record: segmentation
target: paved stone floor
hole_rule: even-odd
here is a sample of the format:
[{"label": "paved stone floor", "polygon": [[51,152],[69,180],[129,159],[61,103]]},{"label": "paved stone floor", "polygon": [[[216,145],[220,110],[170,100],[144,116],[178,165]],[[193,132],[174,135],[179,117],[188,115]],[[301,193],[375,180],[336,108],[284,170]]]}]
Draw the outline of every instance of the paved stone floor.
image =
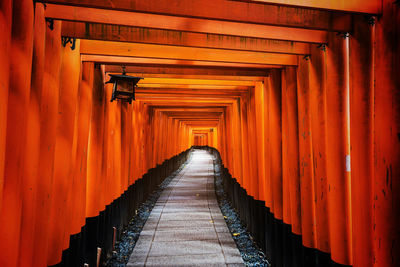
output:
[{"label": "paved stone floor", "polygon": [[243,261],[227,227],[218,205],[214,190],[214,174],[212,158],[205,150],[195,150],[192,154],[191,160],[171,182],[161,195],[151,213],[143,229],[127,265],[128,267],[133,266],[244,266]]}]

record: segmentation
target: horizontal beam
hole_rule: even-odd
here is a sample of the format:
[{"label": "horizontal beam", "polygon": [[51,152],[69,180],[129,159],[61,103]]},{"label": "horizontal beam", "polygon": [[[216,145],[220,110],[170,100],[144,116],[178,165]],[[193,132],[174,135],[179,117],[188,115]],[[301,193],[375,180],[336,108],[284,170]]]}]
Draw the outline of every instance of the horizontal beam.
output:
[{"label": "horizontal beam", "polygon": [[[145,80],[148,78],[159,78],[168,79],[172,78],[177,79],[196,79],[217,80],[221,80],[242,81],[264,81],[265,77],[258,76],[231,76],[225,75],[227,76],[219,75],[192,75],[170,74],[150,74],[131,72],[127,72],[127,76],[128,75],[145,78]],[[120,71],[115,71],[117,72],[108,72],[111,73],[120,73]]]},{"label": "horizontal beam", "polygon": [[[156,75],[153,77],[158,77],[163,78],[163,75],[174,77],[187,76],[191,77],[202,76],[212,76],[225,77],[223,76],[232,77],[243,77],[244,80],[249,79],[260,77],[264,77],[268,76],[268,71],[266,70],[243,68],[212,67],[192,66],[187,66],[183,67],[179,66],[162,66],[158,67],[144,66],[138,66],[126,65],[126,72],[129,73],[136,74],[141,77],[146,77],[146,75]],[[113,73],[122,71],[121,66],[117,65],[105,65],[105,72],[109,72]],[[87,56],[83,55],[82,54],[82,58]]]},{"label": "horizontal beam", "polygon": [[226,0],[187,0],[183,3],[182,0],[154,0],[150,1],[136,0],[112,0],[108,1],[90,0],[39,0],[38,2],[97,8],[111,10],[119,10],[133,12],[139,12],[186,17],[191,18],[205,18],[218,20],[242,22],[271,25],[315,29],[321,29],[333,31],[350,31],[351,23],[351,14],[347,14],[332,12],[325,10],[313,10],[295,7],[280,6],[254,2],[245,2]]},{"label": "horizontal beam", "polygon": [[229,90],[213,89],[174,89],[174,90],[162,88],[150,88],[152,89],[146,88],[137,88],[135,92],[138,93],[159,93],[180,94],[195,94],[193,93],[200,94],[213,94],[218,95],[216,94],[223,95],[231,94],[233,95],[237,95],[243,92],[247,92],[249,90],[233,89]]},{"label": "horizontal beam", "polygon": [[297,65],[297,55],[291,55],[261,52],[241,51],[217,49],[168,46],[149,44],[128,43],[91,40],[81,40],[81,54],[98,55],[112,56],[133,57],[158,58],[163,59],[186,60],[209,61],[215,62],[238,63],[242,63],[251,64],[255,63],[260,64],[283,65]]},{"label": "horizontal beam", "polygon": [[[176,59],[154,58],[150,58],[134,57],[124,56],[102,55],[86,55],[85,54],[81,55],[81,61],[87,61],[105,64],[132,65],[139,65],[141,66],[146,65],[152,67],[165,67],[163,66],[171,67],[175,66],[176,67],[182,66],[189,67],[216,67],[239,68],[259,69],[265,71],[271,68],[281,68],[282,65],[263,64],[251,63],[243,63],[221,62],[212,61],[190,60]],[[121,67],[118,68],[121,70]]]},{"label": "horizontal beam", "polygon": [[250,86],[246,86],[230,85],[207,85],[177,84],[138,84],[138,89],[142,88],[143,89],[148,89],[161,88],[173,90],[180,89],[205,89],[224,90],[245,90],[247,91],[254,87]]},{"label": "horizontal beam", "polygon": [[150,108],[157,111],[168,112],[211,112],[216,112],[221,113],[225,112],[225,108],[217,107],[213,106],[207,107],[189,107],[175,106],[171,106],[165,107],[167,106],[153,106]]},{"label": "horizontal beam", "polygon": [[61,20],[102,23],[107,24],[120,25],[171,30],[225,35],[247,37],[281,40],[315,43],[327,43],[327,32],[320,30],[275,26],[216,20],[169,16],[154,14],[96,9],[68,6],[48,5],[45,12],[45,17]]},{"label": "horizontal beam", "polygon": [[369,1],[361,0],[348,0],[344,1],[332,0],[328,1],[314,0],[248,0],[248,2],[260,2],[270,4],[284,5],[288,6],[303,7],[315,9],[323,9],[341,11],[362,13],[377,14],[382,14],[382,0],[367,0]]},{"label": "horizontal beam", "polygon": [[147,78],[140,81],[139,81],[138,85],[151,84],[171,84],[176,85],[180,84],[185,85],[225,85],[246,86],[253,86],[256,84],[252,81],[248,81],[228,80],[222,80],[200,79],[189,79],[167,78]]},{"label": "horizontal beam", "polygon": [[[162,99],[164,98],[160,98],[156,99],[145,99],[140,102],[144,102],[145,104],[159,106],[161,105],[166,106],[174,106],[178,105],[183,107],[187,106],[194,107],[204,106],[211,107],[209,106],[224,107],[229,106],[233,104],[237,100],[232,100],[228,99],[220,100],[222,99],[211,101],[209,98],[206,102],[204,99],[184,99],[168,98]],[[142,99],[136,99],[140,101]]]},{"label": "horizontal beam", "polygon": [[134,95],[144,98],[145,97],[161,97],[159,96],[166,97],[175,97],[179,98],[184,97],[194,97],[215,98],[215,97],[222,98],[235,98],[235,99],[241,96],[241,92],[237,92],[233,93],[222,92],[211,94],[207,92],[191,92],[193,93],[187,92],[174,92],[176,91],[170,92],[150,92],[140,91],[142,92],[138,92]]},{"label": "horizontal beam", "polygon": [[166,30],[116,25],[65,21],[62,24],[62,36],[74,37],[81,39],[86,39],[112,41],[134,42],[143,43],[195,47],[253,51],[281,53],[296,54],[310,54],[310,44],[304,43],[256,38],[231,36],[223,35]]}]

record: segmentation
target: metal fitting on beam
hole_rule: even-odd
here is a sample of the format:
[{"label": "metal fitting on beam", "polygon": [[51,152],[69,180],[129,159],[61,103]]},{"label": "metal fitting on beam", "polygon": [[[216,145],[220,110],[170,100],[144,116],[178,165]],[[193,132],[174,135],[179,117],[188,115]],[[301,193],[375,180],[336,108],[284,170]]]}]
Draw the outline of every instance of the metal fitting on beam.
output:
[{"label": "metal fitting on beam", "polygon": [[310,55],[304,55],[303,58],[304,60],[308,61],[310,59]]},{"label": "metal fitting on beam", "polygon": [[47,25],[51,31],[52,30],[54,29],[54,19],[50,18],[46,18],[45,20],[47,24]]},{"label": "metal fitting on beam", "polygon": [[344,39],[348,38],[349,36],[350,38],[350,33],[348,32],[338,32],[338,34],[337,35],[342,37]]},{"label": "metal fitting on beam", "polygon": [[376,23],[376,17],[374,16],[368,16],[367,19],[368,24],[372,26],[374,26]]},{"label": "metal fitting on beam", "polygon": [[65,36],[61,37],[62,39],[62,43],[63,47],[67,47],[66,46],[69,42],[71,45],[71,50],[75,50],[76,44],[76,38],[74,37],[63,37]]},{"label": "metal fitting on beam", "polygon": [[324,44],[320,44],[316,47],[321,48],[319,49],[325,52],[326,50],[326,46],[328,45]]}]

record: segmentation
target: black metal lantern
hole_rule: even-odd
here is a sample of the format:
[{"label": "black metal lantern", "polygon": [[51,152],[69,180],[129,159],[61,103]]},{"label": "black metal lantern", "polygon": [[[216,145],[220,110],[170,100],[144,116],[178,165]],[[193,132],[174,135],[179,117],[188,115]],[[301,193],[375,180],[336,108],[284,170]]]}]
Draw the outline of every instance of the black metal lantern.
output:
[{"label": "black metal lantern", "polygon": [[126,75],[125,70],[124,69],[122,75],[113,74],[109,74],[110,78],[111,79],[105,83],[113,83],[113,91],[112,93],[111,102],[116,99],[120,99],[122,101],[128,102],[131,104],[132,100],[135,100],[135,88],[138,82],[144,78]]}]

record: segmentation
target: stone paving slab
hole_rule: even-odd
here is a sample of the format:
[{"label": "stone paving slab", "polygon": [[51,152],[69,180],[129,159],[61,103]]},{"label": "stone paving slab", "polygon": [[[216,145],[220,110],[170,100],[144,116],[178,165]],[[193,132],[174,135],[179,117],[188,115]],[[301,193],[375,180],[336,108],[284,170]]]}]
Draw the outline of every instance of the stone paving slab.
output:
[{"label": "stone paving slab", "polygon": [[175,177],[161,195],[151,213],[143,229],[127,265],[128,267],[139,266],[245,266],[226,224],[217,202],[214,189],[214,173],[212,159],[208,153],[202,150],[195,150],[190,161],[180,173]]}]

